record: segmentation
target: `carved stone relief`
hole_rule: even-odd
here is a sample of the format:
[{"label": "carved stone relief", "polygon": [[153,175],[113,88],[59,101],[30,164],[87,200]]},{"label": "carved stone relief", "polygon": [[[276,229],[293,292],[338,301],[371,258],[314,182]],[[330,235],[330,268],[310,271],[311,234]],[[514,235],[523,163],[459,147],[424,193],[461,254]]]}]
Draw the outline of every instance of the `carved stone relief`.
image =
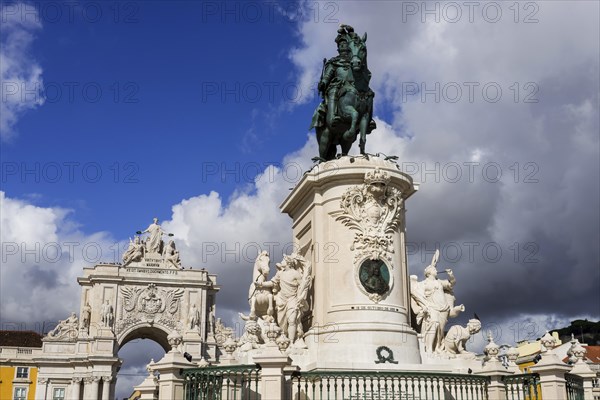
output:
[{"label": "carved stone relief", "polygon": [[79,321],[74,311],[67,319],[59,321],[56,327],[51,331],[48,334],[44,339],[51,341],[65,341],[63,340],[72,341],[76,341],[78,336],[78,331]]},{"label": "carved stone relief", "polygon": [[393,277],[390,269],[385,261],[380,259],[371,260],[369,257],[360,262],[355,269],[355,279],[360,290],[371,300],[376,303],[382,300],[391,290],[393,286]]},{"label": "carved stone relief", "polygon": [[377,168],[373,171],[366,173],[363,185],[350,188],[343,194],[341,202],[342,214],[336,218],[356,233],[350,250],[355,251],[355,260],[362,257],[363,253],[369,254],[371,259],[386,259],[390,261],[393,251],[393,234],[397,231],[401,221],[403,206],[403,201],[400,190],[389,186],[390,176]]},{"label": "carved stone relief", "polygon": [[184,293],[183,289],[166,290],[157,288],[155,284],[150,284],[146,287],[125,286],[121,288],[121,292],[123,303],[123,313],[119,317],[116,329],[117,333],[137,323],[147,323],[151,324],[158,323],[175,330],[180,324],[179,312],[181,308],[181,299]]},{"label": "carved stone relief", "polygon": [[365,173],[364,185],[349,188],[342,196],[340,207],[343,211],[335,218],[354,231],[354,239],[350,247],[354,253],[355,275],[359,289],[374,302],[378,302],[390,291],[392,284],[391,278],[393,248],[393,237],[401,225],[403,213],[403,201],[400,190],[390,186],[390,176],[376,167],[375,171]]}]

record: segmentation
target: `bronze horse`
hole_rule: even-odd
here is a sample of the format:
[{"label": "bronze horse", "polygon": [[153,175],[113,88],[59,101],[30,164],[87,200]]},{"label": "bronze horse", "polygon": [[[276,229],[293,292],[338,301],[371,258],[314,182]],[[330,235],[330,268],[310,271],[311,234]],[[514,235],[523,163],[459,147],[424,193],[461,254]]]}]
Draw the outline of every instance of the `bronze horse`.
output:
[{"label": "bronze horse", "polygon": [[[315,111],[310,129],[315,127],[321,162],[335,159],[338,144],[341,148],[341,156],[347,155],[353,143],[360,137],[359,146],[361,154],[365,154],[366,135],[370,133],[376,127],[372,118],[374,93],[369,87],[371,74],[367,66],[366,32],[362,38],[352,31],[344,35],[348,45],[349,68],[339,68],[336,77],[341,83],[336,96],[335,104],[327,104],[325,99]],[[327,107],[336,107],[336,118],[331,127],[326,117]]]}]

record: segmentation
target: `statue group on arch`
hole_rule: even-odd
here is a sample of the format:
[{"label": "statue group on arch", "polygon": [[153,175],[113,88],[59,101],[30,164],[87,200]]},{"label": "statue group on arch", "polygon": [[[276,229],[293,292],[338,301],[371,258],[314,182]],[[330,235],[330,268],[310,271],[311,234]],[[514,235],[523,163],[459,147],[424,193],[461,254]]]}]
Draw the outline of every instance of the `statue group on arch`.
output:
[{"label": "statue group on arch", "polygon": [[[165,235],[172,236],[172,234],[166,233],[158,223],[158,218],[154,218],[152,223],[144,231],[138,231],[134,240],[130,240],[128,248],[123,255],[122,259],[124,267],[132,263],[141,261],[147,256],[160,257],[166,266],[178,269],[182,269],[179,252],[176,248],[175,243],[172,239],[165,243],[161,236]],[[149,234],[143,242],[140,235],[145,233]]]}]

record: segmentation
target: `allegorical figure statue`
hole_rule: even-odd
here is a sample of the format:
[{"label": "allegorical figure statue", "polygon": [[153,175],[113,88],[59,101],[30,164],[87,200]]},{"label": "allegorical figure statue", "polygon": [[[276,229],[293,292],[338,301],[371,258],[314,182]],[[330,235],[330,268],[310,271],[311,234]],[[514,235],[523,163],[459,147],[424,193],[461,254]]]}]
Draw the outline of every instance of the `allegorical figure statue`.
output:
[{"label": "allegorical figure statue", "polygon": [[90,324],[91,314],[92,309],[87,301],[82,310],[81,317],[81,329],[87,332],[89,328]]},{"label": "allegorical figure statue", "polygon": [[208,313],[207,324],[208,322],[208,332],[213,334],[214,336],[215,331],[216,315],[215,310],[215,306],[216,305],[212,304]]},{"label": "allegorical figure statue", "polygon": [[196,306],[196,304],[192,304],[192,305],[189,312],[188,318],[189,328],[192,329],[198,327],[199,321],[199,312]]},{"label": "allegorical figure statue", "polygon": [[112,325],[113,319],[113,308],[111,304],[110,306],[109,300],[105,300],[105,304],[102,305],[101,314],[101,320],[104,327],[109,327],[109,329]]},{"label": "allegorical figure statue", "polygon": [[284,255],[282,262],[277,264],[278,271],[272,280],[262,283],[254,283],[258,289],[265,288],[272,288],[275,298],[276,307],[277,323],[289,340],[298,347],[304,347],[305,345],[302,340],[304,332],[301,320],[304,313],[309,308],[307,300],[308,292],[312,283],[312,268],[311,263],[302,256],[296,253],[289,255]]},{"label": "allegorical figure statue", "polygon": [[429,353],[438,352],[443,352],[444,348],[444,331],[448,318],[457,316],[460,312],[464,311],[464,305],[454,306],[455,299],[452,290],[456,281],[451,269],[444,270],[448,275],[448,280],[437,279],[438,272],[436,268],[439,257],[439,250],[437,250],[430,265],[424,270],[425,280],[418,282],[415,278],[411,277],[411,306],[413,311],[416,315],[417,324],[421,325],[421,333],[424,339],[425,351]]},{"label": "allegorical figure statue", "polygon": [[77,337],[78,319],[75,313],[73,311],[67,319],[59,321],[57,326],[53,330],[48,333],[48,339],[73,339]]},{"label": "allegorical figure statue", "polygon": [[444,347],[446,352],[452,354],[473,354],[466,350],[466,343],[471,337],[473,335],[477,333],[481,330],[481,322],[477,319],[472,319],[468,321],[466,328],[459,325],[455,325],[450,327],[444,339]]},{"label": "allegorical figure statue", "polygon": [[161,227],[158,223],[158,218],[154,218],[153,223],[149,225],[147,229],[140,233],[149,233],[149,236],[146,241],[146,251],[152,253],[162,253],[162,247],[163,243],[162,239],[163,231]]},{"label": "allegorical figure statue", "polygon": [[170,240],[165,247],[163,256],[166,263],[171,266],[178,269],[182,269],[180,257],[179,252],[176,248],[173,240]]},{"label": "allegorical figure statue", "polygon": [[341,25],[336,40],[339,55],[324,62],[321,79],[318,84],[318,88],[323,100],[314,113],[310,129],[315,128],[319,147],[319,155],[322,161],[330,160],[335,158],[337,145],[341,146],[341,155],[347,155],[356,138],[360,137],[360,153],[365,154],[366,135],[375,129],[376,125],[372,119],[374,93],[369,86],[371,75],[367,65],[366,33],[361,37],[354,32],[354,28],[348,25]]},{"label": "allegorical figure statue", "polygon": [[243,320],[255,320],[258,318],[263,318],[269,322],[274,320],[274,299],[272,287],[261,285],[267,281],[270,270],[270,258],[268,252],[262,251],[257,257],[254,264],[253,275],[253,281],[249,288],[249,295],[248,299],[250,306],[250,316],[240,315]]},{"label": "allegorical figure statue", "polygon": [[138,261],[142,259],[144,254],[144,247],[142,244],[139,236],[136,236],[134,240],[130,241],[128,249],[124,253],[122,258],[124,267],[131,263],[131,262]]}]

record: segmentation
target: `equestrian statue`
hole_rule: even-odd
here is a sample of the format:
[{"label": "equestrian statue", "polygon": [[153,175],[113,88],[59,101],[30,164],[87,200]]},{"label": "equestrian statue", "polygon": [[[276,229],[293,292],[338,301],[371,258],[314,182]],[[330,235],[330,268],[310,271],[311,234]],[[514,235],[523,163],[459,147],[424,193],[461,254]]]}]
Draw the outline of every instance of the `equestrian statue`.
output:
[{"label": "equestrian statue", "polygon": [[318,87],[319,92],[323,100],[314,112],[310,129],[315,128],[319,150],[318,160],[327,161],[335,158],[338,144],[341,148],[341,156],[347,155],[353,143],[359,138],[360,153],[365,154],[366,135],[377,127],[372,118],[374,93],[369,86],[371,75],[367,65],[366,33],[361,37],[355,33],[353,28],[348,25],[340,25],[336,40],[339,55],[328,60],[323,60],[324,64]]}]

